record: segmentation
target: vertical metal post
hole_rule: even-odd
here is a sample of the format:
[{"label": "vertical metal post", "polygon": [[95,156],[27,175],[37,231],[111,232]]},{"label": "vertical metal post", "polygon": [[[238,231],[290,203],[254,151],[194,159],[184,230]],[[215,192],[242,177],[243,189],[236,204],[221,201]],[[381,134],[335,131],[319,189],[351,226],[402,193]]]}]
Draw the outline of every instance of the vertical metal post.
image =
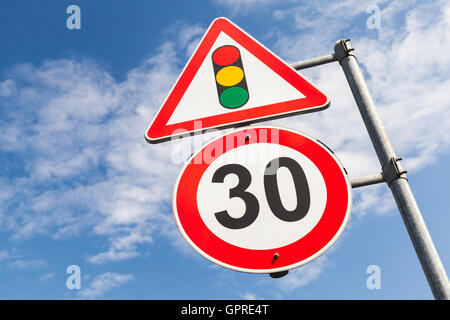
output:
[{"label": "vertical metal post", "polygon": [[335,45],[335,58],[340,62],[360,112],[382,168],[382,173],[392,192],[418,257],[435,299],[450,299],[450,287],[448,277],[429,233],[408,183],[405,173],[399,162],[402,158],[397,158],[380,119],[354,54],[354,50],[348,40],[340,40]]}]

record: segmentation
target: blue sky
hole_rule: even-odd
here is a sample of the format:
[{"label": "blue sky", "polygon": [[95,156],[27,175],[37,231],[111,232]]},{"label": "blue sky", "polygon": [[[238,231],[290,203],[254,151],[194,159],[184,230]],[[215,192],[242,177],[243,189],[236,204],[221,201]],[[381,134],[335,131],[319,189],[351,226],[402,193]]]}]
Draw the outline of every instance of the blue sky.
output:
[{"label": "blue sky", "polygon": [[[353,207],[348,226],[336,244],[323,256],[277,280],[267,276],[235,272],[216,266],[198,255],[184,241],[176,228],[171,211],[172,188],[182,163],[173,160],[173,144],[149,145],[144,141],[144,132],[205,30],[214,18],[225,15],[285,60],[291,62],[331,53],[336,40],[350,37],[387,131],[399,156],[403,156],[410,183],[444,265],[450,267],[449,226],[449,182],[450,119],[450,56],[443,54],[450,51],[450,5],[444,1],[290,1],[264,0],[176,1],[15,1],[0,2],[0,135],[0,299],[431,299],[432,296],[404,226],[386,185],[355,189]],[[336,63],[301,72],[331,98],[331,106],[326,111],[270,122],[303,131],[323,141],[334,150],[352,177],[378,172],[380,168],[341,69]],[[81,290],[66,289],[66,268],[70,265],[81,266]],[[71,3],[81,7],[81,30],[68,30],[66,9]],[[368,290],[366,268],[377,264],[381,271],[381,290]],[[375,4],[380,10],[380,28],[369,28],[366,21],[374,12],[366,9]],[[185,139],[186,149],[203,138]]]}]

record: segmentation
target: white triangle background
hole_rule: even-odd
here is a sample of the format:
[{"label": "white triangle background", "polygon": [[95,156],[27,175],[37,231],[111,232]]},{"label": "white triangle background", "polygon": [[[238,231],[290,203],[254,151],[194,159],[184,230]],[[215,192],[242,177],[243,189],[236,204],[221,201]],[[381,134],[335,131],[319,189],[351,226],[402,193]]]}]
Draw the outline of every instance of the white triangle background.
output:
[{"label": "white triangle background", "polygon": [[[224,114],[270,104],[299,99],[305,97],[300,92],[240,45],[230,37],[223,32],[221,32],[206,57],[171,117],[167,124],[174,124],[186,121],[190,121],[216,115]],[[244,106],[237,109],[229,109],[225,108],[219,103],[213,66],[211,56],[215,49],[224,45],[235,45],[240,51],[249,93],[249,100]]]}]

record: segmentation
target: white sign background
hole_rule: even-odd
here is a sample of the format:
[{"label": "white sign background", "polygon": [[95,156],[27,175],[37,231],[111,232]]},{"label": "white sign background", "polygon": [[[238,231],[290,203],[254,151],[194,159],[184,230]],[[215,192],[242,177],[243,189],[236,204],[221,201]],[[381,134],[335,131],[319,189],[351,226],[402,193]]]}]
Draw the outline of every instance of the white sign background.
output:
[{"label": "white sign background", "polygon": [[[208,168],[201,179],[197,194],[197,201],[200,214],[202,219],[210,230],[220,238],[229,243],[240,247],[259,250],[276,248],[284,246],[294,242],[301,238],[314,228],[322,216],[326,203],[326,188],[324,180],[319,170],[308,158],[292,149],[281,145],[265,143],[258,143],[241,146],[226,153],[217,158]],[[264,187],[264,173],[267,163],[278,157],[288,157],[297,161],[303,169],[307,179],[311,198],[309,211],[303,219],[293,222],[282,221],[272,213],[267,202]],[[224,183],[212,183],[212,177],[218,168],[229,163],[241,164],[251,172],[252,182],[246,190],[256,196],[260,205],[259,214],[255,221],[247,227],[240,229],[229,229],[218,222],[214,213],[225,210],[234,218],[240,218],[245,212],[245,204],[243,200],[237,197],[229,199],[229,190],[238,184],[238,177],[232,173],[225,177]],[[286,167],[281,167],[276,171],[279,191],[283,206],[288,210],[293,210],[297,205],[297,198],[292,175]]]}]

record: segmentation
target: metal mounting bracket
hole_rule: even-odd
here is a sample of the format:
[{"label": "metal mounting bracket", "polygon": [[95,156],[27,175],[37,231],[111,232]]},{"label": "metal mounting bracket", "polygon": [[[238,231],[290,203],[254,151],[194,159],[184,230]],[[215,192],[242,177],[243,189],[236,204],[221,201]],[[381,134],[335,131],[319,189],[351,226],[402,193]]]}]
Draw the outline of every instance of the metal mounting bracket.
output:
[{"label": "metal mounting bracket", "polygon": [[354,54],[354,48],[351,46],[350,41],[352,39],[347,39],[343,40],[340,40],[336,42],[334,47],[335,55],[334,53],[335,59],[341,63],[342,59],[348,56],[352,56],[356,57]]},{"label": "metal mounting bracket", "polygon": [[399,161],[403,159],[401,158],[392,157],[382,168],[382,174],[384,178],[384,179],[388,184],[389,185],[395,180],[401,178],[407,179],[406,175],[407,171],[403,169]]}]

